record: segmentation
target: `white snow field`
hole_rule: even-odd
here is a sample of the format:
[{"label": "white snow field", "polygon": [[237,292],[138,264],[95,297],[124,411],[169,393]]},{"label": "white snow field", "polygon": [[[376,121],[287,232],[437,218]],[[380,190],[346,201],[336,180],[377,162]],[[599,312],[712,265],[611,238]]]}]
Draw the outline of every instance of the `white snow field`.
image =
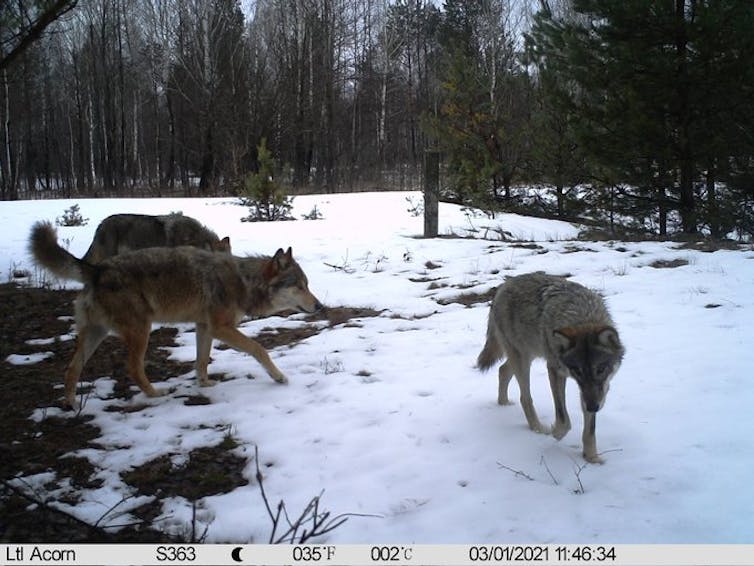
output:
[{"label": "white snow field", "polygon": [[[706,253],[663,242],[579,242],[577,226],[504,213],[491,220],[446,203],[440,205],[440,232],[457,236],[421,240],[422,218],[410,215],[408,198],[418,203],[419,192],[297,196],[293,213],[299,218],[317,206],[323,220],[270,223],[240,223],[247,211],[229,199],[148,199],[0,202],[0,263],[8,280],[11,270],[28,269],[39,276],[25,249],[30,228],[37,219],[53,219],[77,203],[88,225],[59,229],[59,236],[79,258],[86,251],[98,222],[114,212],[166,213],[180,210],[230,238],[236,255],[265,253],[289,246],[308,276],[311,289],[326,306],[368,307],[380,313],[328,328],[326,323],[307,323],[302,314],[243,322],[241,330],[252,337],[262,329],[322,325],[322,331],[293,345],[272,349],[271,357],[291,381],[286,387],[275,384],[252,358],[230,349],[213,349],[210,373],[225,373],[226,381],[200,391],[212,404],[186,407],[185,395],[199,393],[193,372],[170,379],[171,395],[151,400],[140,393],[125,403],[149,405],[139,412],[107,412],[114,380],[103,375],[83,410],[103,432],[95,447],[80,451],[97,469],[103,487],[82,491],[79,505],[56,504],[92,523],[132,491],[119,474],[165,453],[178,465],[193,448],[218,444],[229,430],[247,459],[246,486],[198,501],[198,520],[209,542],[267,542],[271,526],[255,478],[254,447],[259,449],[267,494],[273,504],[282,498],[293,515],[323,490],[321,508],[335,514],[359,513],[321,540],[336,543],[754,543],[754,375],[754,252],[749,249]],[[497,372],[479,373],[473,366],[484,341],[489,302],[481,300],[468,306],[451,300],[464,293],[482,294],[496,287],[506,276],[539,270],[565,275],[604,294],[627,351],[597,424],[597,443],[607,463],[587,466],[581,457],[581,414],[576,383],[569,380],[567,394],[573,429],[562,441],[529,431],[521,407],[496,405]],[[554,414],[544,362],[532,366],[533,400],[544,422],[552,422]],[[160,528],[180,533],[191,520],[192,502],[174,497],[165,502]],[[195,357],[193,325],[183,325],[173,357],[190,363]],[[108,521],[127,523],[129,510],[150,499],[142,496],[124,502]],[[23,480],[39,490],[55,475],[53,471]],[[39,407],[32,418],[67,415],[55,407]],[[667,269],[649,266],[657,260],[686,260],[684,265]],[[72,487],[61,486],[51,499],[59,499]],[[15,361],[32,365],[36,358],[26,356]],[[514,380],[510,398],[519,397]],[[500,242],[500,229],[511,235]]]}]

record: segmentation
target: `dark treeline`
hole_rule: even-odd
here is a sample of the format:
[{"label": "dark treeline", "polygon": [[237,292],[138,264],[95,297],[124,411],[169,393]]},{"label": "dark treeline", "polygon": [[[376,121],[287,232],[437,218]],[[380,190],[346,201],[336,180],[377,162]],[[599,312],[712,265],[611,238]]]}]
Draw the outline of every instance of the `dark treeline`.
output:
[{"label": "dark treeline", "polygon": [[[435,36],[440,10],[424,0],[405,0],[393,3],[376,0],[259,0],[249,7],[235,0],[81,0],[73,10],[0,76],[0,116],[2,120],[2,199],[25,198],[35,193],[71,195],[130,194],[145,189],[156,194],[179,190],[185,194],[233,192],[246,174],[256,168],[256,149],[263,137],[283,168],[286,178],[293,186],[325,190],[354,187],[413,186],[426,143],[419,117],[436,103]],[[12,6],[6,5],[0,15],[5,21]]]},{"label": "dark treeline", "polygon": [[[443,187],[446,197],[490,209],[520,209],[563,217],[584,216],[665,234],[676,230],[691,233],[701,230],[716,236],[754,231],[754,2],[746,0],[458,0],[255,0],[81,0],[10,64],[0,66],[0,197],[7,199],[59,196],[237,194],[250,173],[258,170],[257,150],[263,139],[278,163],[278,178],[293,191],[419,188],[424,150],[439,149],[443,156]],[[49,0],[0,3],[0,60],[22,36],[30,14],[54,4]],[[519,187],[541,186],[536,199]]]}]

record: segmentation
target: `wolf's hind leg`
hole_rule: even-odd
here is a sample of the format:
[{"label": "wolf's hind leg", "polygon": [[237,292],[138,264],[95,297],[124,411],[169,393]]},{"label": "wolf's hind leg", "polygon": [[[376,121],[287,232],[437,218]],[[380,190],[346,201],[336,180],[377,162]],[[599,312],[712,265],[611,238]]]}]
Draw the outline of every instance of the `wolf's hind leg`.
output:
[{"label": "wolf's hind leg", "polygon": [[503,406],[512,404],[508,396],[508,387],[514,373],[509,360],[500,366],[498,374],[499,379],[498,394],[498,404]]},{"label": "wolf's hind leg", "polygon": [[78,382],[84,366],[87,361],[108,334],[108,329],[102,326],[96,325],[84,325],[79,330],[74,355],[67,369],[65,376],[65,402],[68,407],[74,408],[76,405],[76,390]]},{"label": "wolf's hind leg", "polygon": [[196,358],[196,373],[200,386],[208,386],[215,385],[216,381],[208,379],[208,372],[207,368],[209,363],[212,341],[212,335],[206,323],[197,323],[196,328],[196,347],[197,351]]},{"label": "wolf's hind leg", "polygon": [[128,352],[128,373],[131,378],[148,397],[156,397],[164,395],[164,391],[155,389],[147,377],[144,371],[144,358],[146,353],[151,326],[150,322],[145,322],[140,325],[136,325],[125,329],[120,333],[126,345]]}]

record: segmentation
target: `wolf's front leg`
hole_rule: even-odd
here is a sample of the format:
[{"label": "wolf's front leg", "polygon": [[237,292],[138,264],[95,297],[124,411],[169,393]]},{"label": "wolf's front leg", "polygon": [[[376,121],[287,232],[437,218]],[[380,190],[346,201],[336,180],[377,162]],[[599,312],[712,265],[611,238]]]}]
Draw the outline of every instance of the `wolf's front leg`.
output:
[{"label": "wolf's front leg", "polygon": [[565,396],[566,380],[567,376],[556,367],[555,365],[548,363],[548,373],[554,405],[556,419],[552,429],[552,434],[557,440],[561,440],[568,432],[571,428],[571,424],[567,409]]},{"label": "wolf's front leg", "polygon": [[160,389],[155,389],[147,377],[144,370],[144,358],[146,353],[151,326],[150,322],[143,322],[140,324],[134,324],[130,327],[119,329],[119,332],[126,344],[128,352],[127,366],[130,377],[148,397],[158,397],[166,394],[165,390]]},{"label": "wolf's front leg", "polygon": [[[519,361],[516,365],[515,375],[520,388],[520,402],[530,429],[538,433],[545,434],[549,434],[551,431],[550,427],[542,424],[534,407],[530,387],[530,361],[526,360],[522,363]],[[512,355],[509,360],[513,359]]]},{"label": "wolf's front leg", "polygon": [[273,380],[282,384],[287,384],[288,380],[284,374],[278,369],[272,361],[267,352],[260,344],[241,333],[237,328],[228,326],[218,326],[213,329],[213,332],[216,337],[235,349],[242,351],[251,355],[262,365]]},{"label": "wolf's front leg", "polygon": [[582,436],[583,450],[583,456],[586,461],[595,464],[603,464],[604,460],[598,455],[596,445],[596,412],[584,411],[584,427]]}]

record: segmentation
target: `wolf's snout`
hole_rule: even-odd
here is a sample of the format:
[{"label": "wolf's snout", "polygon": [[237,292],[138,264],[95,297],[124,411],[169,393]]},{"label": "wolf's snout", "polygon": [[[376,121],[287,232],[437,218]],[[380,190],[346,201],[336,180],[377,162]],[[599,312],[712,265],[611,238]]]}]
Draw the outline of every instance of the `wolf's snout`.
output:
[{"label": "wolf's snout", "polygon": [[303,312],[306,312],[310,314],[318,312],[327,308],[316,298],[317,297],[312,296],[313,301],[305,307],[301,305],[298,306],[299,310]]},{"label": "wolf's snout", "polygon": [[586,409],[588,412],[595,413],[599,411],[601,407],[598,401],[588,401],[586,404]]}]

